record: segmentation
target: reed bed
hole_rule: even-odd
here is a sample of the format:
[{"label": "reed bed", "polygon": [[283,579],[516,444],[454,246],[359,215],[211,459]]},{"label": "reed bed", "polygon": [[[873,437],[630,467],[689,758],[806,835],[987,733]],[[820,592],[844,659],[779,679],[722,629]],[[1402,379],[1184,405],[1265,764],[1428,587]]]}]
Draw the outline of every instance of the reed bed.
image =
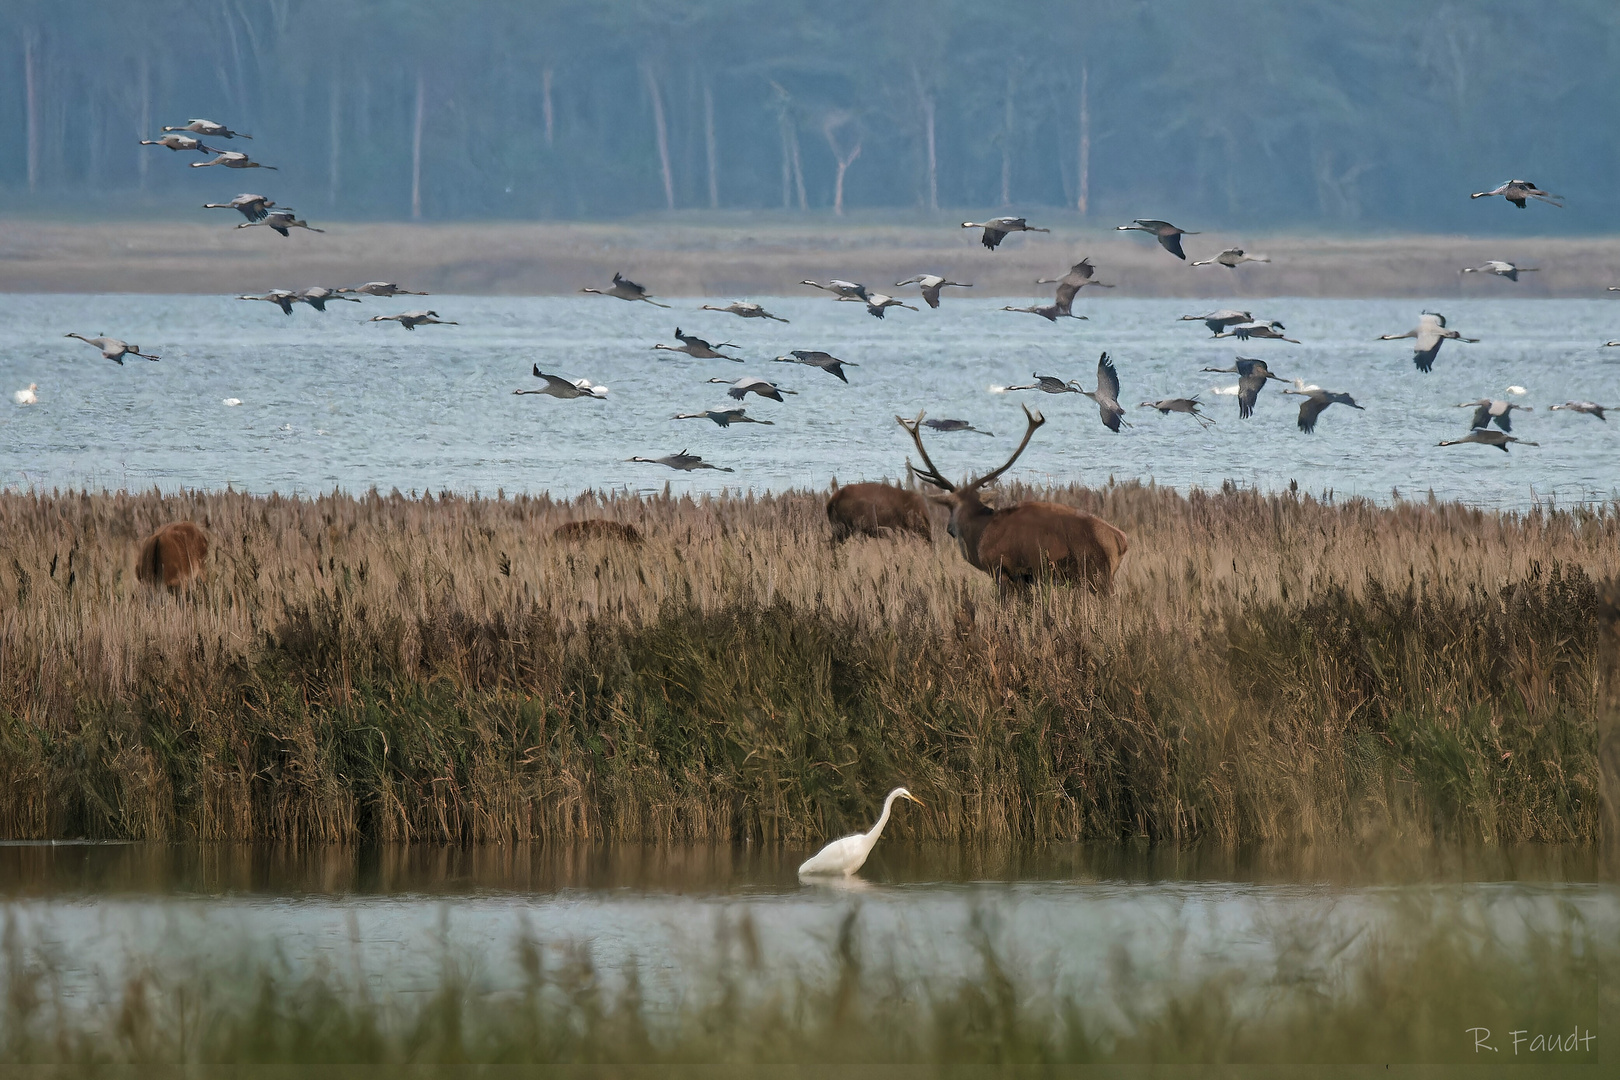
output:
[{"label": "reed bed", "polygon": [[[1616,763],[1612,639],[1602,631],[1600,583],[1620,572],[1620,507],[1495,513],[1449,504],[1170,490],[1129,484],[1041,493],[1099,514],[1129,533],[1132,545],[1110,597],[1058,585],[1002,597],[945,539],[829,541],[822,493],[685,497],[480,498],[367,494],[298,499],[233,493],[0,495],[0,836],[339,841],[753,840],[801,845],[865,822],[888,787],[904,782],[929,803],[894,826],[914,838],[956,840],[1117,839],[1316,842],[1372,840],[1594,841],[1612,820]],[[135,581],[135,548],[159,524],[194,519],[213,536],[207,581],[176,597]],[[594,516],[635,524],[646,543],[552,541],[556,525]]]},{"label": "reed bed", "polygon": [[1573,909],[1549,924],[1524,925],[1505,942],[1456,901],[1418,904],[1375,931],[1325,941],[1316,921],[1287,922],[1260,930],[1270,958],[1211,964],[1188,942],[1167,944],[1159,975],[1142,971],[1122,946],[1082,985],[1021,961],[987,929],[994,915],[976,914],[967,933],[968,963],[909,966],[897,962],[851,907],[818,954],[782,959],[747,915],[722,921],[706,956],[680,966],[599,963],[588,947],[524,935],[474,956],[437,946],[438,972],[411,978],[402,993],[354,960],[297,968],[257,943],[214,962],[135,963],[112,984],[88,990],[47,956],[26,948],[8,918],[0,960],[0,1065],[55,1065],[67,1076],[109,1065],[242,1064],[914,1064],[949,1069],[990,1064],[1174,1063],[1304,1065],[1273,1074],[1316,1076],[1322,1064],[1429,1063],[1564,1066],[1583,1073],[1601,1063],[1617,1001],[1607,973],[1620,958],[1611,925],[1590,925]]}]

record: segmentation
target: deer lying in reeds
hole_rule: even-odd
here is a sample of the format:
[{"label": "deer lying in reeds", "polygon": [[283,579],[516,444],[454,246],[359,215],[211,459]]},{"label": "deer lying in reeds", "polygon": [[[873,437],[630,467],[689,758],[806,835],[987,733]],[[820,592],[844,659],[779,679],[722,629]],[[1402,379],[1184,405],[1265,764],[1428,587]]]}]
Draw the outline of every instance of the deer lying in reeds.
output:
[{"label": "deer lying in reeds", "polygon": [[643,543],[643,534],[632,524],[598,518],[569,521],[558,526],[551,534],[552,539],[559,542],[584,541],[595,539],[617,541],[633,545]]},{"label": "deer lying in reeds", "polygon": [[1016,451],[1002,466],[962,485],[953,484],[937,470],[923,445],[919,430],[925,414],[911,421],[895,417],[914,441],[927,470],[918,470],[907,461],[908,470],[923,481],[947,493],[929,498],[951,508],[948,530],[971,565],[991,575],[1000,584],[1028,584],[1048,575],[1055,581],[1083,581],[1100,594],[1108,592],[1117,569],[1129,546],[1122,531],[1094,516],[1068,506],[1031,500],[996,509],[983,503],[979,490],[1005,472],[1023,453],[1036,429],[1046,423],[1041,415],[1025,406],[1027,430]]},{"label": "deer lying in reeds", "polygon": [[840,487],[828,500],[826,510],[835,544],[856,535],[883,537],[913,534],[926,541],[931,539],[932,533],[926,501],[920,493],[893,485],[876,482],[863,482]]},{"label": "deer lying in reeds", "polygon": [[139,580],[155,587],[161,586],[177,591],[203,575],[209,545],[207,537],[200,527],[187,520],[162,526],[144,541],[139,551],[136,564],[136,573]]}]

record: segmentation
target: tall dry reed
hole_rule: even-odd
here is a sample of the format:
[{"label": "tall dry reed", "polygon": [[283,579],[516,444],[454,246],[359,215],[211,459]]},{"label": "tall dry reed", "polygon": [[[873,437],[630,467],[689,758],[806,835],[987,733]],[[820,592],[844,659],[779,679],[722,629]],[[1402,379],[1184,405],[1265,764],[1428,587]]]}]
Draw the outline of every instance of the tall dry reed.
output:
[{"label": "tall dry reed", "polygon": [[[924,838],[1340,841],[1386,835],[1514,840],[1593,840],[1602,832],[1605,759],[1613,771],[1612,689],[1596,584],[1620,571],[1620,510],[1614,507],[1499,514],[1449,504],[1340,502],[1242,492],[1190,493],[1130,485],[1045,493],[1103,516],[1129,533],[1132,547],[1109,598],[1059,586],[1004,598],[944,540],[829,543],[821,494],[668,498],[257,497],[238,494],[0,494],[0,831],[4,836],[350,840],[753,839],[802,844],[865,821],[887,787],[904,781],[930,803],[896,827]],[[207,583],[180,598],[136,582],[133,555],[143,535],[178,518],[199,521],[215,540]],[[635,523],[646,544],[552,542],[558,523],[595,515]]]}]

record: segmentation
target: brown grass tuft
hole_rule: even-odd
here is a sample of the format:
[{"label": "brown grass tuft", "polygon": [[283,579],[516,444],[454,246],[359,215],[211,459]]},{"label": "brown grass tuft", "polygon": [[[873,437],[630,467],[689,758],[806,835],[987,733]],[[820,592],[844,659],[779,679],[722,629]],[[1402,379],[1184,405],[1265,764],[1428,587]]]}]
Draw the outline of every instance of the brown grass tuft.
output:
[{"label": "brown grass tuft", "polygon": [[[1173,491],[1129,485],[1042,493],[1117,524],[1132,543],[1109,598],[1059,586],[1004,600],[951,546],[858,539],[832,546],[820,493],[710,498],[472,499],[371,495],[292,499],[228,493],[0,495],[10,565],[0,565],[0,835],[341,840],[757,839],[808,842],[864,822],[887,787],[903,781],[930,803],[897,827],[920,838],[1143,838],[1345,842],[1384,835],[1549,841],[1597,839],[1607,778],[1599,731],[1612,734],[1612,639],[1599,636],[1599,585],[1620,570],[1616,508],[1500,514],[1440,503],[1326,503],[1309,497]],[[183,599],[136,586],[133,561],[142,536],[174,519],[196,520],[214,537],[211,575]],[[639,547],[596,536],[559,544],[554,530],[579,518],[608,518],[645,536]]]}]

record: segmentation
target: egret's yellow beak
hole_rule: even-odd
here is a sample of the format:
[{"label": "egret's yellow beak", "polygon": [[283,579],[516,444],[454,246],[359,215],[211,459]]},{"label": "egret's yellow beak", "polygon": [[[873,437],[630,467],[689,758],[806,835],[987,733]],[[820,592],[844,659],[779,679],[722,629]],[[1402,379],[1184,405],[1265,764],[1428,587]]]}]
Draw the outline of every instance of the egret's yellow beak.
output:
[{"label": "egret's yellow beak", "polygon": [[918,798],[908,793],[906,797],[911,801],[926,808],[926,804]]}]

